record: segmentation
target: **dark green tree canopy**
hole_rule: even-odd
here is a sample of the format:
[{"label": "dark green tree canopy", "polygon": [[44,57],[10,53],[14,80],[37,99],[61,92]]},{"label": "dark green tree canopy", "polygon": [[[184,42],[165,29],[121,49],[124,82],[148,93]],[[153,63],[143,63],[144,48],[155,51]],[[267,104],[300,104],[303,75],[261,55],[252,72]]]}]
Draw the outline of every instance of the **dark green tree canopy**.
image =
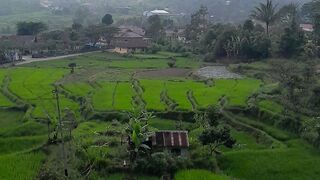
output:
[{"label": "dark green tree canopy", "polygon": [[149,37],[153,38],[155,40],[159,40],[162,36],[164,34],[164,30],[162,22],[160,16],[156,15],[155,15],[148,17],[148,27],[146,31],[146,35]]},{"label": "dark green tree canopy", "polygon": [[106,25],[110,25],[113,24],[114,20],[113,22],[113,18],[111,14],[106,14],[102,19],[102,23]]},{"label": "dark green tree canopy", "polygon": [[219,154],[220,152],[217,151],[217,148],[224,145],[224,146],[228,148],[232,148],[235,143],[236,143],[235,139],[232,138],[230,133],[230,129],[225,126],[220,126],[220,125],[216,127],[210,127],[204,130],[202,134],[199,137],[199,139],[203,145],[207,145],[210,146],[210,151],[211,155],[214,151],[215,152]]},{"label": "dark green tree canopy", "polygon": [[45,30],[47,30],[47,25],[41,22],[20,22],[18,23],[17,24],[17,35],[36,35],[41,32]]}]

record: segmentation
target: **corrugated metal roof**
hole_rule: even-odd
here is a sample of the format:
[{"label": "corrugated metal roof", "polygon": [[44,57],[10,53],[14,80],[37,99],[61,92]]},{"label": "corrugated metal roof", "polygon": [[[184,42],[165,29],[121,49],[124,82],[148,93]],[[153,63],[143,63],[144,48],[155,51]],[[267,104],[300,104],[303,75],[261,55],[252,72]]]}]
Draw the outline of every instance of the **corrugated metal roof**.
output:
[{"label": "corrugated metal roof", "polygon": [[152,141],[153,146],[160,147],[182,148],[187,148],[189,147],[188,132],[186,131],[157,131],[159,132],[155,132],[155,134],[152,139],[153,143]]}]

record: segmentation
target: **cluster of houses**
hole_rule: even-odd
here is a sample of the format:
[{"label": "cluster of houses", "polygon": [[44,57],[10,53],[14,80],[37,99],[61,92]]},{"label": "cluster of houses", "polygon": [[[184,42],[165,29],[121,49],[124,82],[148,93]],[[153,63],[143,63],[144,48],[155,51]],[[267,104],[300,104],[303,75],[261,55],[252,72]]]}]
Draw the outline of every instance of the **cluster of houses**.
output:
[{"label": "cluster of houses", "polygon": [[[146,38],[144,29],[139,27],[133,26],[120,26],[118,32],[112,39],[110,44],[106,43],[102,36],[99,41],[95,43],[91,42],[87,39],[80,40],[84,44],[74,44],[70,39],[68,34],[63,31],[55,32],[51,32],[60,36],[60,41],[55,41],[53,45],[45,36],[46,35],[42,34],[35,36],[20,36],[16,35],[4,36],[0,36],[0,48],[3,47],[2,49],[6,49],[5,54],[5,59],[0,60],[0,63],[3,63],[17,61],[21,61],[24,54],[25,55],[30,55],[34,58],[40,58],[50,56],[61,55],[56,53],[50,54],[51,51],[59,51],[58,47],[64,51],[69,50],[72,52],[78,51],[82,48],[90,46],[97,49],[101,49],[105,48],[113,52],[124,54],[125,53],[144,51],[151,46],[151,38]],[[185,41],[184,30],[166,30],[166,37],[168,41]],[[54,47],[49,47],[52,45]]]}]

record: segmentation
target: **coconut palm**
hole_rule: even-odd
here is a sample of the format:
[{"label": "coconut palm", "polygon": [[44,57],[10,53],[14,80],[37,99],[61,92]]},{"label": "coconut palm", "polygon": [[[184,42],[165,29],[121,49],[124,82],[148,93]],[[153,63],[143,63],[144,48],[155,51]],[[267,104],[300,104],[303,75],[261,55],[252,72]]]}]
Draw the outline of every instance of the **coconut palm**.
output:
[{"label": "coconut palm", "polygon": [[260,3],[258,7],[255,7],[255,10],[253,11],[251,16],[255,19],[259,21],[264,22],[266,26],[266,31],[268,35],[269,33],[269,27],[278,19],[279,15],[278,11],[277,10],[277,5],[274,5],[272,0],[267,0],[266,4]]}]

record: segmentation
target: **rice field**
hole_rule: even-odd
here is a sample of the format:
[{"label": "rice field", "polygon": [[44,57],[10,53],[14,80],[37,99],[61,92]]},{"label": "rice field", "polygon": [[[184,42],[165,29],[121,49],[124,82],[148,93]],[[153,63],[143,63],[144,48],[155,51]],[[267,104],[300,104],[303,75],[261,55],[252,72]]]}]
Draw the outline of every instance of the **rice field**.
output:
[{"label": "rice field", "polygon": [[45,154],[36,150],[40,149],[46,142],[47,138],[43,129],[46,130],[43,126],[35,122],[23,122],[22,120],[25,113],[21,111],[9,110],[0,110],[0,179],[10,180],[13,179],[34,179],[38,174],[38,172],[45,158]]},{"label": "rice field", "polygon": [[26,153],[15,155],[17,154],[10,155],[0,156],[0,179],[10,180],[27,179],[34,179],[36,178],[41,167],[42,163],[45,159],[45,154],[40,152],[29,152],[31,153]]},{"label": "rice field", "polygon": [[190,170],[183,170],[176,173],[174,177],[175,180],[195,180],[193,179],[202,180],[229,180],[230,178],[226,177],[228,176],[213,174],[215,173],[206,170],[192,169]]},{"label": "rice field", "polygon": [[[137,71],[149,69],[168,69],[169,56],[176,56],[176,64],[178,68],[190,69],[191,72],[200,66],[201,62],[172,53],[161,52],[154,55],[137,54],[131,57],[127,57],[106,53],[95,53],[88,55],[45,62],[39,62],[6,69],[0,69],[0,83],[6,76],[11,80],[8,84],[8,91],[26,103],[32,104],[34,108],[31,113],[32,119],[25,119],[26,112],[6,109],[0,109],[0,179],[35,179],[46,156],[40,149],[46,141],[47,126],[34,120],[52,119],[56,119],[56,102],[52,92],[55,83],[61,83],[61,88],[73,96],[80,97],[86,97],[97,112],[110,111],[134,111],[134,98],[138,96],[150,111],[166,111],[168,107],[163,98],[163,94],[171,101],[177,104],[176,110],[192,111],[196,102],[196,108],[205,108],[210,105],[216,105],[221,97],[227,97],[229,106],[237,106],[246,107],[248,97],[260,89],[262,82],[258,80],[249,78],[239,79],[214,79],[208,82],[187,77],[172,77],[168,78],[156,77],[151,78],[145,77],[137,79],[142,90],[141,94],[137,94],[136,85],[132,81],[132,74]],[[274,127],[252,119],[238,116],[238,121],[259,129],[284,144],[285,148],[277,148],[273,149],[261,143],[251,134],[232,128],[231,135],[237,139],[237,145],[233,150],[222,149],[223,155],[218,161],[221,169],[226,176],[215,174],[209,171],[195,169],[179,171],[175,176],[175,180],[202,179],[229,179],[233,177],[241,179],[295,179],[317,179],[320,174],[318,167],[320,161],[318,152],[300,140],[288,133]],[[106,137],[97,136],[97,132],[101,134],[108,131],[123,132],[124,124],[115,125],[110,122],[102,122],[97,119],[88,121],[81,119],[78,128],[73,131],[74,138],[82,141],[83,145],[89,146],[88,151],[90,158],[100,161],[105,159],[101,154],[105,153],[113,157],[125,152],[119,151],[117,133]],[[177,121],[157,118],[150,121],[150,125],[153,130],[177,130]],[[80,119],[81,102],[73,99],[61,93],[60,97],[61,109],[68,108],[73,110]],[[260,108],[276,113],[281,113],[283,106],[268,100],[264,100],[259,103]],[[192,144],[197,141],[201,128],[193,129],[193,123],[182,123],[183,128],[190,130],[190,139]],[[0,92],[0,107],[10,108],[18,104]],[[112,142],[116,145],[105,147],[100,150],[90,146],[101,142]],[[76,73],[71,75],[67,65],[71,62],[77,63]],[[111,174],[112,179],[123,179],[127,174]],[[140,175],[140,179],[160,179],[156,177]],[[96,174],[92,174],[93,179],[102,178]],[[117,70],[116,74],[112,74],[112,70]]]}]

